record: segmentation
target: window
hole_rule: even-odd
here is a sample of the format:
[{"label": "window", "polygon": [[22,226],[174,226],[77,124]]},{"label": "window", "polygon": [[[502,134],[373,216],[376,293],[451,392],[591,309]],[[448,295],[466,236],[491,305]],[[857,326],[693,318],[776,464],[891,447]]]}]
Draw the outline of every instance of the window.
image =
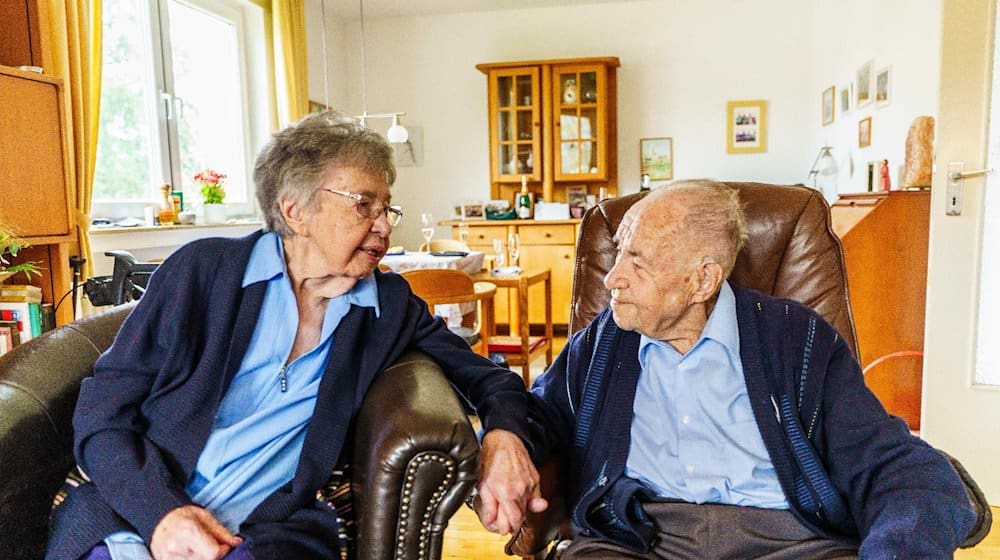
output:
[{"label": "window", "polygon": [[94,185],[94,216],[142,216],[141,207],[156,204],[163,182],[183,192],[187,208],[200,204],[201,196],[192,176],[207,167],[226,174],[226,201],[232,213],[253,213],[252,168],[254,155],[266,139],[268,110],[263,10],[247,0],[103,0],[103,57],[100,125]]}]

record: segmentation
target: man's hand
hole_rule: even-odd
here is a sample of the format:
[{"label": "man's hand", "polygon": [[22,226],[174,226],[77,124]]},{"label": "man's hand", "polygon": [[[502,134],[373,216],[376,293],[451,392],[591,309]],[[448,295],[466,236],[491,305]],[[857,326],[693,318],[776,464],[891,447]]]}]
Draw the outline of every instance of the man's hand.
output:
[{"label": "man's hand", "polygon": [[493,429],[483,437],[480,470],[480,480],[477,486],[478,496],[481,502],[477,512],[484,527],[497,534],[508,534],[518,529],[523,522],[525,511],[538,512],[544,511],[548,505],[539,493],[539,476],[526,449],[518,436],[506,430]]},{"label": "man's hand", "polygon": [[242,543],[242,539],[234,535],[205,509],[191,504],[172,510],[160,520],[153,532],[150,544],[150,550],[154,559],[159,560],[185,559],[190,560],[219,560]]}]

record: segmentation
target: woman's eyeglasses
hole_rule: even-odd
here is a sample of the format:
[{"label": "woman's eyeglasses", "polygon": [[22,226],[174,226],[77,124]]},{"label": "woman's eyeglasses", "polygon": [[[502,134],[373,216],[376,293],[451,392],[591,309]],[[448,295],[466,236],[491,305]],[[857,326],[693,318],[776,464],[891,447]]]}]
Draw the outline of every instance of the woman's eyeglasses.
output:
[{"label": "woman's eyeglasses", "polygon": [[356,193],[327,188],[323,188],[322,190],[350,198],[356,201],[355,208],[360,218],[367,219],[376,220],[384,213],[390,226],[396,227],[403,217],[403,211],[401,207],[397,205],[386,206],[381,204],[377,204],[375,200],[370,197]]}]

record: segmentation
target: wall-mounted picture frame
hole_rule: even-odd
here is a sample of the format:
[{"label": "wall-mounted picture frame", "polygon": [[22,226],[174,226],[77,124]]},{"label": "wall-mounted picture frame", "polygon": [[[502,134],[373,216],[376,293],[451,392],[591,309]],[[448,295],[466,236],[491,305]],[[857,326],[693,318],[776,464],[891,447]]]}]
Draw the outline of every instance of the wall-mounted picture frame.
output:
[{"label": "wall-mounted picture frame", "polygon": [[858,129],[858,144],[859,148],[869,147],[871,143],[871,116],[859,120]]},{"label": "wall-mounted picture frame", "polygon": [[655,181],[671,180],[673,176],[673,148],[672,137],[659,137],[655,138],[640,138],[640,175],[648,175],[650,180]]},{"label": "wall-mounted picture frame", "polygon": [[463,203],[461,206],[462,220],[481,220],[486,218],[484,204],[482,201],[474,201]]},{"label": "wall-mounted picture frame", "polygon": [[882,107],[888,105],[891,101],[891,66],[887,66],[876,71],[874,80],[875,88],[874,98],[877,107]]},{"label": "wall-mounted picture frame", "polygon": [[742,100],[727,102],[727,153],[755,153],[766,152],[767,142],[767,127],[766,100]]},{"label": "wall-mounted picture frame", "polygon": [[855,106],[859,108],[871,102],[874,96],[873,61],[869,60],[858,68],[855,83],[856,91],[855,102]]},{"label": "wall-mounted picture frame", "polygon": [[831,86],[825,90],[822,95],[821,105],[822,125],[825,126],[833,123],[835,119],[835,93],[836,91],[835,86]]},{"label": "wall-mounted picture frame", "polygon": [[853,90],[853,83],[849,83],[841,87],[839,92],[840,104],[839,108],[842,116],[848,113],[851,109],[851,105]]},{"label": "wall-mounted picture frame", "polygon": [[408,136],[407,141],[402,143],[392,143],[391,145],[395,152],[395,161],[397,167],[422,167],[423,159],[422,126],[407,126]]}]

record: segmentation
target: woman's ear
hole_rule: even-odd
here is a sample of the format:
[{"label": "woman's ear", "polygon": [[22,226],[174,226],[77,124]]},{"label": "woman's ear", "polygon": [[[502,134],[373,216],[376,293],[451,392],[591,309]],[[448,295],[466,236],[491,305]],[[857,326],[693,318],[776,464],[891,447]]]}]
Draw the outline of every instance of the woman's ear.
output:
[{"label": "woman's ear", "polygon": [[298,201],[288,198],[283,197],[278,200],[279,209],[285,221],[296,235],[307,235],[308,231],[305,223],[303,219],[303,213],[302,208]]}]

